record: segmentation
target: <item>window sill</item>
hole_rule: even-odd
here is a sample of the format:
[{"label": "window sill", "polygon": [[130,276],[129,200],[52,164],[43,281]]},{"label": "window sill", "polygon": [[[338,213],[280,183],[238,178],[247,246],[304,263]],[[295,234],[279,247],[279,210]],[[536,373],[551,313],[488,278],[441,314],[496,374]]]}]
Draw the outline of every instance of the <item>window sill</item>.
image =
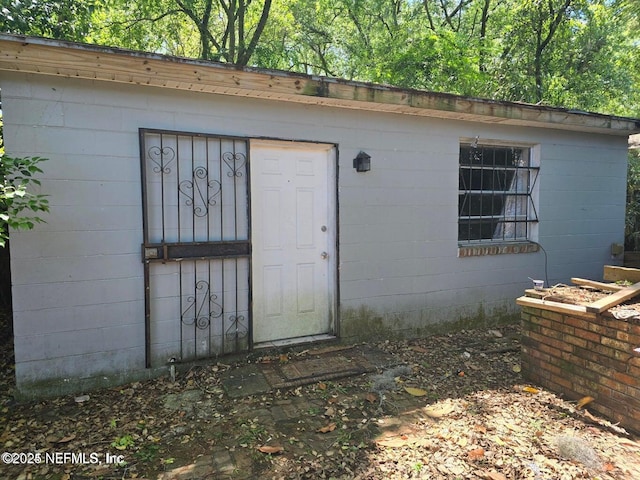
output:
[{"label": "window sill", "polygon": [[515,242],[511,243],[500,243],[465,245],[459,245],[458,250],[458,257],[466,257],[492,255],[511,254],[531,253],[539,251],[540,248],[538,244],[530,242]]}]

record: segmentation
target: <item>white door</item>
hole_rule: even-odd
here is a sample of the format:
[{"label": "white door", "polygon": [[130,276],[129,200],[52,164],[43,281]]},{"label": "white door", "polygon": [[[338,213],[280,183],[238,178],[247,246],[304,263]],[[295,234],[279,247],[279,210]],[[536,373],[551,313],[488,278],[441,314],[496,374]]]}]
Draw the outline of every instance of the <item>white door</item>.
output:
[{"label": "white door", "polygon": [[250,145],[253,314],[253,341],[257,344],[272,341],[334,333],[335,248],[336,229],[335,150],[333,145],[264,141],[252,140]]}]

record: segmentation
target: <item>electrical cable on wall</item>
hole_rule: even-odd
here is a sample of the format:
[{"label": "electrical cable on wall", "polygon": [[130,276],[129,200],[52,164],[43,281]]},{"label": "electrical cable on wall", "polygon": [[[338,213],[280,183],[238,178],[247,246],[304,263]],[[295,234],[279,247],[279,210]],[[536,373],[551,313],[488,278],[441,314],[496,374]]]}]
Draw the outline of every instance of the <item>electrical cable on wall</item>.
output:
[{"label": "electrical cable on wall", "polygon": [[551,287],[550,286],[548,274],[548,258],[547,253],[543,246],[539,243],[534,241],[530,242],[536,245],[541,249],[544,254],[544,264],[545,282],[547,287]]}]

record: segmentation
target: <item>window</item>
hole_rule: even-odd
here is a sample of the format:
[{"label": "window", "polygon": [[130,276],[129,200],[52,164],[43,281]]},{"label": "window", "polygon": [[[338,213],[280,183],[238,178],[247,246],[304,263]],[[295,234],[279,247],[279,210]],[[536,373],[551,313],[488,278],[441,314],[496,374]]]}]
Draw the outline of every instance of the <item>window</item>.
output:
[{"label": "window", "polygon": [[459,204],[458,237],[459,244],[466,245],[478,242],[511,242],[531,240],[532,227],[538,220],[533,195],[539,168],[532,165],[531,148],[518,146],[478,145],[477,141],[461,144],[459,156]]}]

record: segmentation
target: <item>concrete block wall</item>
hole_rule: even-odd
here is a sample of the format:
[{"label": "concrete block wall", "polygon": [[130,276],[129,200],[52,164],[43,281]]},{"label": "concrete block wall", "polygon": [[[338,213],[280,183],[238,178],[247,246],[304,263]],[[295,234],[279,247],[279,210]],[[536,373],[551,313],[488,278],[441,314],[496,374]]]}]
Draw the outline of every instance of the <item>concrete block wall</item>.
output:
[{"label": "concrete block wall", "polygon": [[597,315],[583,315],[556,312],[541,308],[523,307],[522,316],[522,375],[535,384],[561,394],[572,401],[587,396],[596,398],[588,407],[630,430],[640,433],[640,354],[634,350],[640,347],[640,319],[618,320],[609,314]]},{"label": "concrete block wall", "polygon": [[[550,282],[567,282],[572,275],[598,279],[604,263],[611,263],[610,243],[623,241],[626,147],[625,138],[314,106],[56,77],[3,72],[0,79],[7,153],[17,156],[37,155],[51,159],[43,165],[42,192],[50,195],[51,214],[31,232],[12,232],[12,259],[17,382],[20,391],[57,393],[152,374],[144,369],[144,285],[140,249],[142,230],[138,129],[142,127],[223,135],[323,142],[338,146],[339,261],[340,333],[347,340],[370,333],[377,338],[387,335],[421,335],[433,326],[460,320],[489,322],[498,317],[518,317],[513,300],[530,283],[527,277],[544,277],[544,257],[541,251],[480,251],[478,256],[459,252],[457,240],[458,190],[458,156],[461,137],[535,145],[540,157],[538,212],[540,219],[537,238],[548,254]],[[372,156],[372,171],[357,174],[350,163],[361,149]]]}]

